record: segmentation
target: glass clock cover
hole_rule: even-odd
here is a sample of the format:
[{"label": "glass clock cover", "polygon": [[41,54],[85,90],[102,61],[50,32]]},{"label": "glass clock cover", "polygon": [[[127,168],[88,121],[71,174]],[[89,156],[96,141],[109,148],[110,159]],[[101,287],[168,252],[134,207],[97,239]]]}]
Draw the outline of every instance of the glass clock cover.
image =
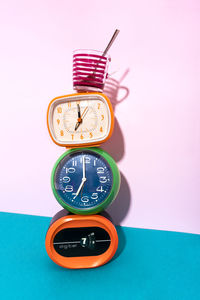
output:
[{"label": "glass clock cover", "polygon": [[115,198],[118,192],[120,184],[120,175],[116,164],[109,154],[101,149],[95,148],[91,149],[87,147],[82,149],[72,149],[63,154],[56,163],[53,170],[51,183],[54,194],[59,203],[66,209],[74,213],[83,214],[90,214],[99,212],[107,207]]},{"label": "glass clock cover", "polygon": [[110,138],[113,130],[114,120],[112,107],[108,98],[103,93],[78,93],[76,94],[60,97],[53,99],[48,108],[47,119],[48,128],[50,135],[55,143],[61,146],[75,147],[85,145],[98,145]]}]

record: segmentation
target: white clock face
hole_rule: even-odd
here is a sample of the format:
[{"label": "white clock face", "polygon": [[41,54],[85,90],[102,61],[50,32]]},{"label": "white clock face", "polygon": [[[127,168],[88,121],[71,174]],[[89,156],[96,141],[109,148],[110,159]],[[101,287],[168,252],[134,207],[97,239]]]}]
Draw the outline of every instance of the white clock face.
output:
[{"label": "white clock face", "polygon": [[51,103],[49,110],[48,117],[49,128],[54,141],[61,145],[68,145],[97,143],[105,139],[109,135],[111,126],[111,115],[109,107],[107,102],[104,97],[98,94],[86,94],[81,95],[77,94],[78,95],[74,95],[57,99]]}]

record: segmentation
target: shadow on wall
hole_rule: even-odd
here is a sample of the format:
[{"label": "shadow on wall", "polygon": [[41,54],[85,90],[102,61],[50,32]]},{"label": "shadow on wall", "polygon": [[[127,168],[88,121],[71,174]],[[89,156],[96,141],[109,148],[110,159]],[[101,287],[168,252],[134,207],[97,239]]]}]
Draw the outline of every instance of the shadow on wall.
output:
[{"label": "shadow on wall", "polygon": [[[109,77],[106,81],[104,88],[104,91],[103,91],[110,100],[112,104],[114,112],[115,112],[116,106],[125,100],[126,100],[129,94],[129,91],[127,87],[121,85],[122,80],[123,80],[130,70],[128,68],[122,77],[119,81],[113,78]],[[123,134],[118,121],[116,117],[115,116],[115,121],[114,130],[111,138],[104,144],[102,148],[112,155],[111,156],[115,159],[116,163],[117,162],[121,160],[123,158],[125,150],[125,146]],[[119,92],[121,93],[123,90],[123,95],[120,100],[119,98]]]},{"label": "shadow on wall", "polygon": [[[130,188],[127,181],[125,176],[121,172],[121,181],[120,190],[117,197],[113,203],[107,208],[107,213],[110,219],[116,225],[118,225],[116,229],[117,229],[119,241],[118,249],[114,259],[118,257],[124,249],[126,244],[126,240],[125,235],[123,231],[123,227],[119,226],[120,224],[125,218],[128,212],[130,206],[131,196]],[[124,73],[120,80],[117,80],[113,78],[109,77],[106,81],[104,88],[104,92],[110,100],[112,104],[115,113],[116,106],[126,100],[129,94],[129,89],[121,84],[123,80],[129,72],[128,68]],[[102,148],[110,154],[114,158],[117,163],[123,158],[125,151],[125,143],[123,134],[119,122],[115,116],[115,122],[113,134],[111,138],[104,144]],[[119,95],[122,94],[121,98]]]},{"label": "shadow on wall", "polygon": [[115,225],[120,225],[120,224],[125,218],[129,210],[131,198],[131,194],[129,185],[125,177],[121,171],[121,183],[119,192],[116,199],[115,200],[107,209],[107,211],[110,216],[112,220]]},{"label": "shadow on wall", "polygon": [[116,259],[123,251],[126,245],[126,237],[124,233],[123,227],[119,226],[122,221],[126,216],[130,206],[131,196],[131,194],[129,186],[127,181],[124,175],[121,172],[121,183],[120,190],[116,199],[107,209],[107,210],[102,213],[102,215],[109,219],[113,224],[117,225],[116,230],[117,228],[118,238],[119,240],[118,249],[113,259]]},{"label": "shadow on wall", "polygon": [[[116,225],[120,225],[121,221],[125,218],[129,208],[131,195],[130,194],[130,189],[127,181],[124,175],[121,172],[121,184],[119,193],[116,200],[113,203],[107,210],[111,217],[113,221]],[[121,83],[128,73],[130,69],[127,69],[124,73],[120,80],[116,80],[116,79],[109,77],[106,81],[104,88],[104,92],[110,100],[113,106],[113,109],[115,113],[116,106],[126,100],[129,94],[129,89],[126,87],[121,85]],[[123,134],[119,122],[115,116],[115,124],[113,133],[112,137],[101,147],[105,150],[114,158],[117,163],[123,158],[125,151],[125,143]],[[119,99],[119,94],[120,90],[123,90],[123,96]]]}]

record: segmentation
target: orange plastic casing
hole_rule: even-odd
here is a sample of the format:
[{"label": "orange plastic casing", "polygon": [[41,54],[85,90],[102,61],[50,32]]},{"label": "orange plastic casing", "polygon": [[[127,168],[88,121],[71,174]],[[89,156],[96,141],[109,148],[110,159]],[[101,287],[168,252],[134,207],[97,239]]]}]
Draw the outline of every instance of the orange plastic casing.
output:
[{"label": "orange plastic casing", "polygon": [[[69,215],[60,218],[53,223],[49,228],[47,232],[45,244],[47,252],[49,256],[54,262],[62,267],[71,269],[92,268],[98,267],[108,262],[113,257],[116,252],[118,245],[118,237],[117,232],[114,225],[110,221],[104,217],[99,215],[84,216],[76,215]],[[58,254],[54,248],[53,242],[56,234],[63,229],[68,228],[79,228],[81,227],[100,227],[108,232],[109,236],[110,236],[111,242],[109,247],[103,254],[95,256],[73,257],[65,257]]]},{"label": "orange plastic casing", "polygon": [[[61,146],[69,148],[83,147],[88,146],[88,147],[93,146],[98,146],[103,143],[107,141],[111,136],[113,132],[114,126],[114,115],[112,105],[110,101],[106,95],[102,93],[94,92],[87,92],[83,93],[79,93],[61,96],[55,98],[49,103],[47,111],[47,125],[49,133],[53,142],[59,146]],[[88,143],[89,142],[84,143],[74,144],[61,144],[55,141],[51,133],[49,125],[49,111],[51,106],[53,102],[59,99],[73,96],[82,95],[92,95],[92,94],[96,95],[100,95],[103,96],[108,105],[110,112],[111,120],[110,130],[108,136],[100,141],[96,142],[92,142]]]}]

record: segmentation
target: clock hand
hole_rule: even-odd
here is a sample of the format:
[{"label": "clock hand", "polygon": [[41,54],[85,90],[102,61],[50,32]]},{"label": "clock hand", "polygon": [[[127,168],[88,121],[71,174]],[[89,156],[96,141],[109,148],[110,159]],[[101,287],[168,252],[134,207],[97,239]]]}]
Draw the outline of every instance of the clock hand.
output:
[{"label": "clock hand", "polygon": [[82,199],[83,189],[84,189],[84,185],[83,184],[81,191],[81,197]]},{"label": "clock hand", "polygon": [[75,126],[75,131],[76,131],[82,121],[80,109],[80,105],[78,103],[77,106],[78,117],[77,121],[78,121]]},{"label": "clock hand", "polygon": [[80,118],[77,119],[77,122],[75,127],[75,131],[76,131],[82,122],[82,121],[86,114],[88,110],[88,105],[84,110]]},{"label": "clock hand", "polygon": [[79,194],[81,190],[82,189],[85,182],[87,180],[85,174],[85,157],[83,154],[82,158],[83,170],[82,180],[80,185],[76,193],[76,194],[73,199],[75,199]]},{"label": "clock hand", "polygon": [[83,154],[82,158],[83,166],[83,175],[82,180],[85,179],[86,179],[85,172],[85,157]]},{"label": "clock hand", "polygon": [[75,131],[76,131],[82,122],[82,119],[81,121],[77,122],[75,126]]},{"label": "clock hand", "polygon": [[81,117],[83,119],[88,111],[88,105],[84,110]]},{"label": "clock hand", "polygon": [[[83,175],[82,180],[85,179],[86,179],[85,172],[85,157],[84,154],[82,158],[83,164]],[[84,185],[83,185],[81,189],[81,199],[82,197],[82,196]]]},{"label": "clock hand", "polygon": [[72,198],[74,199],[78,196],[81,190],[81,189],[83,186],[86,180],[86,178],[83,178],[79,187],[77,191],[75,196]]},{"label": "clock hand", "polygon": [[80,107],[80,106],[81,105],[77,104],[78,118],[78,119],[81,118]]}]

